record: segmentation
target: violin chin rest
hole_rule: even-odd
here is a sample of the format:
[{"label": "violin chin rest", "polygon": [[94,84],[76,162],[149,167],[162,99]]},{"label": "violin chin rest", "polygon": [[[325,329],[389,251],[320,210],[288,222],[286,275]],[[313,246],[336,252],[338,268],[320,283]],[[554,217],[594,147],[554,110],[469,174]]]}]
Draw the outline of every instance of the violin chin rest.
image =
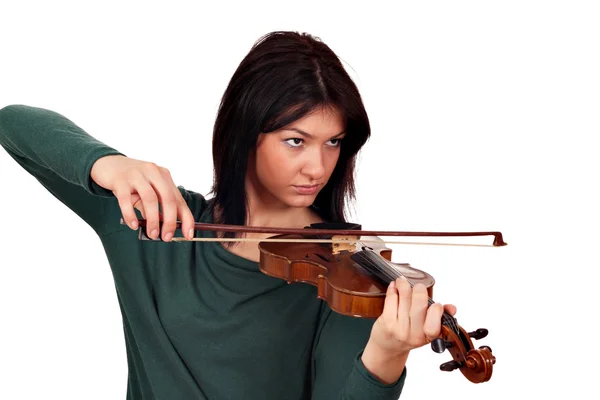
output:
[{"label": "violin chin rest", "polygon": [[362,226],[357,223],[337,223],[324,222],[320,223],[314,223],[304,228],[313,229],[323,229],[344,230],[362,230]]}]

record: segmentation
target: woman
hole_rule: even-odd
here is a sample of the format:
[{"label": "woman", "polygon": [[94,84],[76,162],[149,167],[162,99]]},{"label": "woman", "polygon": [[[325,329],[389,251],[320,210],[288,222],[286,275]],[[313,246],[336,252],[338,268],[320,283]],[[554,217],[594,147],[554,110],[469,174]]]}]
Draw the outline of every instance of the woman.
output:
[{"label": "woman", "polygon": [[[357,89],[334,53],[321,41],[306,34],[274,31],[258,40],[234,74],[225,93],[216,120],[213,140],[214,182],[212,199],[174,184],[167,169],[145,161],[133,159],[94,138],[65,117],[53,111],[16,104],[0,109],[0,144],[24,168],[38,179],[52,194],[86,221],[100,238],[112,270],[123,317],[129,371],[127,399],[398,399],[405,381],[407,354],[438,336],[443,308],[439,303],[429,307],[424,285],[411,286],[401,279],[389,285],[383,313],[376,321],[342,316],[316,297],[316,288],[305,284],[292,284],[260,273],[257,243],[171,242],[174,235],[190,238],[232,234],[193,232],[194,221],[245,225],[301,228],[314,222],[344,222],[345,199],[354,195],[353,179],[355,156],[370,134],[369,121]],[[136,217],[147,218],[147,234],[162,241],[138,241]],[[448,305],[446,310],[454,315],[455,307]],[[182,222],[181,229],[175,229],[176,219]],[[121,216],[130,228],[119,223]]]}]

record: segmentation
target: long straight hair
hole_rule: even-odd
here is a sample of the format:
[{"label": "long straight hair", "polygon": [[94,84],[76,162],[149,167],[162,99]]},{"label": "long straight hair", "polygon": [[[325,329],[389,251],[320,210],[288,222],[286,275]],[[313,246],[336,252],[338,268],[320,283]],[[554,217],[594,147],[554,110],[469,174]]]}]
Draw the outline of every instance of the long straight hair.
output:
[{"label": "long straight hair", "polygon": [[[370,137],[369,119],[357,87],[334,52],[317,37],[304,33],[278,31],[266,34],[256,41],[233,75],[225,91],[220,104],[213,131],[213,149],[214,179],[211,191],[214,195],[214,206],[220,211],[214,215],[216,222],[226,224],[245,225],[247,215],[247,196],[245,188],[245,180],[250,154],[256,147],[259,134],[278,130],[320,108],[332,107],[340,112],[344,120],[346,136],[341,144],[340,157],[328,182],[317,196],[312,207],[326,222],[346,222],[346,199],[355,200],[354,170],[356,154]],[[228,232],[223,237],[235,237],[234,233]]]}]

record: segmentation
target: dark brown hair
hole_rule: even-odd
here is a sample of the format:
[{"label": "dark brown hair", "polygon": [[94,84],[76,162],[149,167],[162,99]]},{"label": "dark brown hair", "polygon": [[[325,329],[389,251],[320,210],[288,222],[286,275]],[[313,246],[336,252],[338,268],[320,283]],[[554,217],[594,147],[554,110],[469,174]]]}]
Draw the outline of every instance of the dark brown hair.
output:
[{"label": "dark brown hair", "polygon": [[[215,122],[213,136],[214,181],[211,191],[214,195],[214,203],[220,211],[216,222],[228,224],[242,225],[246,223],[247,205],[245,179],[250,152],[255,149],[259,134],[275,131],[322,107],[331,107],[339,111],[344,119],[346,135],[341,144],[340,157],[328,183],[316,197],[313,208],[325,220],[331,222],[345,222],[346,199],[354,199],[355,193],[354,178],[355,157],[370,135],[370,126],[367,114],[357,87],[342,65],[335,53],[317,37],[304,33],[277,31],[265,35],[256,41],[233,75],[223,95]],[[230,232],[226,237],[235,236]]]}]

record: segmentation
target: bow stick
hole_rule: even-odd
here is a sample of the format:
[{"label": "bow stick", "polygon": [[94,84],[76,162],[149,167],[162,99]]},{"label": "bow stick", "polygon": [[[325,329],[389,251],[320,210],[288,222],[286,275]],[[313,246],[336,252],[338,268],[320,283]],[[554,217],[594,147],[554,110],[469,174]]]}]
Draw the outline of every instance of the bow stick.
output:
[{"label": "bow stick", "polygon": [[[404,231],[382,231],[351,229],[282,228],[272,227],[230,225],[226,224],[194,223],[194,230],[205,231],[219,231],[253,233],[288,234],[309,235],[369,236],[435,237],[494,236],[493,245],[477,244],[462,244],[452,243],[385,241],[386,243],[399,244],[413,244],[434,245],[498,247],[508,245],[504,241],[500,231],[465,232],[426,232]],[[218,241],[222,242],[231,241],[289,242],[344,243],[353,243],[357,240],[339,238],[331,239],[320,238],[316,239],[257,238],[196,238],[188,239],[181,237],[172,237],[172,241],[180,242],[187,241]],[[147,224],[147,220],[143,218],[138,218],[139,238],[143,240],[156,240],[161,241],[160,236],[156,239],[149,238],[143,231]],[[176,221],[176,229],[181,229],[181,221]],[[122,217],[119,223],[127,225]],[[359,242],[368,242],[368,238]],[[372,242],[382,242],[379,240],[372,240]],[[159,225],[162,225],[163,221],[159,221]]]}]

